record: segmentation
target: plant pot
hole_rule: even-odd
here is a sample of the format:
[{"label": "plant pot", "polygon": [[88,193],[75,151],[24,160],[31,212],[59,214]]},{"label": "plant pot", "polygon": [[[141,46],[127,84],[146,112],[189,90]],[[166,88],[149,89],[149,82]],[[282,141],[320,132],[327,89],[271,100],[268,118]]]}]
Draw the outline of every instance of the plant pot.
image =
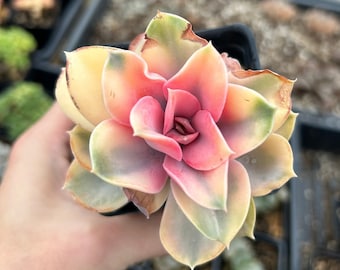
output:
[{"label": "plant pot", "polygon": [[[59,43],[63,38],[63,37],[68,35],[68,34],[72,29],[72,25],[75,24],[78,17],[83,4],[81,0],[75,0],[69,1],[63,0],[59,2],[61,9],[60,13],[52,27],[48,29],[45,29],[47,33],[43,33],[43,37],[45,40],[43,46],[40,46],[33,58],[34,61],[42,61],[47,59],[52,53],[58,49]],[[40,29],[37,29],[37,34],[39,34]]]},{"label": "plant pot", "polygon": [[290,241],[289,245],[290,255],[290,269],[317,269],[321,270],[326,269],[340,269],[340,192],[340,172],[338,163],[340,159],[340,119],[332,116],[321,116],[304,113],[300,113],[295,133],[292,139],[293,148],[295,153],[296,169],[299,178],[290,182],[291,193],[290,204]]},{"label": "plant pot", "polygon": [[[61,11],[54,25],[49,29],[44,29],[42,32],[43,36],[42,36],[45,41],[43,45],[32,55],[32,64],[30,69],[24,80],[38,82],[42,84],[48,94],[52,97],[54,97],[54,93],[55,83],[59,75],[61,66],[53,64],[53,59],[51,59],[52,55],[57,51],[63,52],[65,50],[60,46],[60,42],[66,38],[72,30],[72,26],[76,24],[78,18],[82,13],[80,12],[85,1],[78,0],[68,1],[60,1]],[[39,29],[37,29],[37,34],[41,34]]]},{"label": "plant pot", "polygon": [[292,3],[300,5],[305,7],[316,8],[322,9],[335,12],[340,12],[340,4],[338,1],[330,0],[291,0]]}]

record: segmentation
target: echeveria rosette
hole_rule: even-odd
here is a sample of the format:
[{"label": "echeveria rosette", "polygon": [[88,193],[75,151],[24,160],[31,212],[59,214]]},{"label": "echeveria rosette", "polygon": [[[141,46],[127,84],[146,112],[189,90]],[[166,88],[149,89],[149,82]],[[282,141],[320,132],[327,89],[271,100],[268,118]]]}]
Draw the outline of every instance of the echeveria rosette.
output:
[{"label": "echeveria rosette", "polygon": [[291,92],[294,82],[270,71],[244,71],[235,60],[217,52],[212,43],[194,35],[189,22],[175,15],[159,12],[149,25],[143,35],[139,35],[131,44],[129,50],[100,46],[83,47],[67,54],[67,66],[62,71],[56,86],[56,97],[64,111],[77,124],[70,132],[70,141],[74,159],[68,171],[65,187],[80,203],[99,212],[115,211],[131,200],[147,217],[164,206],[160,230],[160,238],[167,251],[176,259],[192,268],[212,259],[222,252],[237,235],[246,235],[252,238],[256,213],[253,196],[265,195],[282,185],[294,176],[292,151],[288,141],[294,127],[296,115],[291,110]]}]

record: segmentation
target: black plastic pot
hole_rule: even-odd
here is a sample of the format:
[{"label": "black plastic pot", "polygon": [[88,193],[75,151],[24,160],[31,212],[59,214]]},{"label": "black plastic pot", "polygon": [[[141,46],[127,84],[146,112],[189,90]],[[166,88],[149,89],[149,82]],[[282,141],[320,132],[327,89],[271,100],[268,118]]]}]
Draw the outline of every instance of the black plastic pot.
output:
[{"label": "black plastic pot", "polygon": [[291,0],[292,3],[300,5],[306,7],[313,8],[317,8],[335,12],[340,12],[340,2],[336,0]]},{"label": "black plastic pot", "polygon": [[338,174],[340,157],[340,119],[333,116],[319,116],[306,113],[300,113],[295,133],[292,140],[296,163],[295,166],[299,178],[290,182],[290,239],[289,243],[290,257],[290,269],[296,270],[319,269],[340,269],[340,174]]},{"label": "black plastic pot", "polygon": [[74,0],[70,1],[62,0],[61,3],[62,11],[55,24],[51,30],[50,28],[50,32],[45,41],[45,45],[37,51],[35,57],[34,61],[42,61],[48,59],[48,57],[57,50],[61,40],[71,32],[73,25],[77,22],[79,14],[82,8],[83,2],[82,0]]},{"label": "black plastic pot", "polygon": [[96,17],[97,13],[106,1],[76,0],[71,1],[63,1],[63,11],[60,17],[51,31],[45,46],[38,50],[32,57],[32,65],[26,77],[26,80],[38,82],[42,84],[50,96],[54,97],[54,87],[62,66],[65,64],[65,60],[64,51],[70,51],[78,47],[79,43],[87,32],[90,26],[91,21]]},{"label": "black plastic pot", "polygon": [[197,32],[198,35],[210,41],[211,40],[215,48],[220,52],[226,52],[232,57],[238,60],[245,69],[251,69],[256,70],[261,68],[258,54],[256,46],[256,42],[252,32],[248,27],[242,24],[234,24],[220,28],[202,31]]}]

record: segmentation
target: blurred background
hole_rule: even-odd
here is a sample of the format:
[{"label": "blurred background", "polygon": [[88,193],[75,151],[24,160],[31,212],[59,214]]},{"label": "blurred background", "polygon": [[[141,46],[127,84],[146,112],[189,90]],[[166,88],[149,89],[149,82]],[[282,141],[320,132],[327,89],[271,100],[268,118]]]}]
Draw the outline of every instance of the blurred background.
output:
[{"label": "blurred background", "polygon": [[[261,69],[268,68],[291,79],[297,79],[293,93],[293,109],[301,113],[292,142],[296,158],[296,170],[300,177],[279,191],[257,201],[258,212],[257,241],[234,242],[235,247],[211,264],[203,265],[200,269],[340,269],[340,173],[339,169],[340,129],[340,0],[198,0],[194,1],[176,0],[126,0],[0,0],[0,179],[12,142],[44,113],[53,102],[55,81],[65,61],[63,51],[69,51],[84,45],[125,45],[144,30],[150,20],[158,10],[177,14],[190,21],[195,31],[218,28],[239,23],[246,25],[253,34]],[[158,258],[133,267],[135,269],[184,269],[168,258]],[[235,253],[244,255],[231,255]]]}]

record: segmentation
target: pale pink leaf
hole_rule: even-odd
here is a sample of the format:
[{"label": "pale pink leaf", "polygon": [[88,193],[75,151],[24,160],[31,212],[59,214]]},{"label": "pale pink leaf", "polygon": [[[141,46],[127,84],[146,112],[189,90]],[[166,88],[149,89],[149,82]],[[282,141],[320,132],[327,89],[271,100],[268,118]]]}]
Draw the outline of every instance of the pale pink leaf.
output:
[{"label": "pale pink leaf", "polygon": [[239,160],[246,168],[248,172],[251,184],[252,196],[262,196],[268,194],[273,190],[279,188],[287,182],[291,178],[296,176],[293,167],[293,155],[291,147],[286,139],[280,135],[276,134],[271,134],[263,144],[251,152],[239,158]]},{"label": "pale pink leaf", "polygon": [[103,80],[104,95],[105,103],[109,112],[114,119],[120,123],[128,126],[129,124],[130,111],[139,99],[145,96],[151,96],[156,99],[165,108],[165,101],[162,88],[166,80],[157,74],[149,72],[145,61],[132,51],[124,50],[116,50],[110,54],[105,65],[102,81]]},{"label": "pale pink leaf", "polygon": [[201,110],[195,114],[192,120],[192,125],[199,135],[194,141],[187,145],[183,146],[183,159],[188,165],[197,170],[211,170],[216,168],[228,160],[230,156],[233,152],[229,147],[227,143],[213,119],[211,115],[208,111]]},{"label": "pale pink leaf", "polygon": [[169,157],[166,157],[163,164],[164,168],[173,181],[175,181],[186,194],[189,197],[198,204],[209,209],[215,209],[226,210],[228,172],[228,162],[224,163],[215,169],[208,171],[202,171],[196,170],[190,167],[183,161],[177,161]]},{"label": "pale pink leaf", "polygon": [[117,210],[126,204],[128,200],[124,193],[122,188],[108,183],[104,181],[98,177],[94,174],[86,170],[75,160],[71,164],[68,170],[65,185],[64,183],[64,188],[71,193],[74,199],[86,207],[93,210],[103,213],[107,212],[111,212]]},{"label": "pale pink leaf", "polygon": [[218,256],[225,248],[225,245],[218,241],[216,241],[206,238],[185,216],[177,204],[171,193],[170,192],[164,211],[160,227],[160,236],[162,244],[169,254],[178,261],[194,269],[195,266],[202,264],[211,260]]},{"label": "pale pink leaf", "polygon": [[136,104],[131,111],[130,118],[130,122],[133,129],[133,134],[145,140],[148,145],[154,149],[172,157],[178,160],[182,160],[182,151],[180,145],[173,139],[162,134],[163,129],[164,113],[158,101],[150,96],[147,96],[140,99]]},{"label": "pale pink leaf", "polygon": [[210,42],[209,44],[195,52],[179,72],[166,83],[164,87],[166,89],[181,89],[189,92],[195,96],[200,102],[202,110],[206,110],[210,112],[214,121],[218,121],[224,108],[227,96],[228,86],[228,74],[224,63],[218,51],[217,51]]},{"label": "pale pink leaf", "polygon": [[229,146],[234,151],[233,158],[238,157],[252,150],[262,143],[273,131],[273,126],[275,114],[275,110],[261,95],[254,91],[245,87],[233,84],[229,84],[229,89],[227,101],[222,115],[217,124]]},{"label": "pale pink leaf", "polygon": [[167,175],[162,166],[164,155],[148,146],[143,139],[133,136],[131,128],[119,124],[113,120],[106,120],[97,126],[92,133],[90,140],[90,153],[92,164],[92,171],[107,182],[123,187],[129,188],[152,194],[160,192],[163,188],[167,179]]}]

